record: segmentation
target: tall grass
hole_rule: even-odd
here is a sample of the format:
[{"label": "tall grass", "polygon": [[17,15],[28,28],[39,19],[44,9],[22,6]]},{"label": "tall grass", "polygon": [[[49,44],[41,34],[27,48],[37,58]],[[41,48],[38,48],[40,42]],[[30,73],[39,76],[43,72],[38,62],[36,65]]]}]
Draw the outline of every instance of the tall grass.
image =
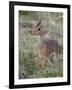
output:
[{"label": "tall grass", "polygon": [[32,78],[38,78],[45,77],[43,78],[56,77],[62,77],[63,75],[63,57],[62,53],[61,56],[59,53],[58,58],[58,62],[54,62],[53,59],[54,58],[48,57],[48,59],[45,68],[45,70],[43,72],[43,77],[41,71],[38,64],[39,64],[38,59],[37,41],[37,36],[33,36],[30,32],[32,31],[32,24],[36,23],[39,19],[42,19],[43,25],[44,30],[48,32],[46,33],[45,37],[47,37],[57,39],[60,45],[63,47],[63,15],[62,13],[48,12],[50,13],[44,12],[40,12],[24,11],[20,11],[19,14],[19,79]]}]

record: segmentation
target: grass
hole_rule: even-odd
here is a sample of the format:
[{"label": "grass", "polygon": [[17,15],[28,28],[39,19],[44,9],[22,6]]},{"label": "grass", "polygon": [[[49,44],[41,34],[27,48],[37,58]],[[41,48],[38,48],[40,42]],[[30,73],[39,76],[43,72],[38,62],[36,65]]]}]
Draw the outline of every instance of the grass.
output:
[{"label": "grass", "polygon": [[[62,77],[63,75],[63,55],[61,54],[60,58],[58,62],[54,62],[51,58],[52,57],[48,57],[48,62],[46,63],[45,70],[43,72],[43,76],[42,74],[38,64],[39,64],[38,59],[37,41],[37,36],[33,36],[30,32],[32,29],[31,25],[30,27],[31,24],[29,23],[33,23],[33,24],[37,22],[40,19],[42,19],[43,23],[44,30],[48,31],[47,32],[45,36],[47,37],[48,36],[51,38],[57,39],[58,40],[60,45],[63,46],[63,35],[62,37],[63,33],[63,14],[61,13],[56,13],[48,12],[50,13],[42,12],[37,12],[20,11],[19,14],[19,79],[34,78],[38,78],[45,77],[43,78],[56,77]],[[28,24],[26,23],[30,24],[30,25],[26,25],[26,27],[22,27],[24,26],[20,24],[26,24],[24,23]]]},{"label": "grass", "polygon": [[[37,56],[32,50],[27,53],[21,52],[20,50],[19,57],[19,64],[20,68],[19,69],[19,74],[20,72],[19,76],[20,80],[22,77],[23,79],[26,78],[33,78],[32,76],[34,76],[34,78],[40,78],[41,76],[42,78],[42,74],[39,67],[38,62],[38,58],[36,58]],[[45,67],[45,70],[43,71],[44,75],[43,77],[62,77],[63,75],[63,71],[60,69],[63,67],[58,68],[60,67],[58,66],[49,59],[48,60],[48,61]],[[60,62],[59,61],[59,63],[60,63]],[[62,65],[62,62],[61,63]]]}]

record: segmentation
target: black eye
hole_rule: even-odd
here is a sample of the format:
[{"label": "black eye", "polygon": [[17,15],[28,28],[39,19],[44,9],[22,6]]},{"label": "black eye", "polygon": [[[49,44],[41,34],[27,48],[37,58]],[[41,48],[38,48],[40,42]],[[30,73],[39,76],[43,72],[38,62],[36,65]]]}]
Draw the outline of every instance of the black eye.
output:
[{"label": "black eye", "polygon": [[40,28],[38,28],[38,31],[40,31]]}]

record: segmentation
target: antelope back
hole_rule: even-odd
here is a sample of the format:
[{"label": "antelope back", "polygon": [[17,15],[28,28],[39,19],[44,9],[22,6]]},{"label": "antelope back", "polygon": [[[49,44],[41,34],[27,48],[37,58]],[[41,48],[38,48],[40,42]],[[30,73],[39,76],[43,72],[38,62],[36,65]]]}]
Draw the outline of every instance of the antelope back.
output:
[{"label": "antelope back", "polygon": [[41,55],[46,56],[46,57],[52,53],[54,52],[58,52],[59,48],[59,45],[57,41],[55,40],[54,40],[50,39],[52,40],[48,40],[46,41],[44,40],[42,44],[39,46],[40,54]]}]

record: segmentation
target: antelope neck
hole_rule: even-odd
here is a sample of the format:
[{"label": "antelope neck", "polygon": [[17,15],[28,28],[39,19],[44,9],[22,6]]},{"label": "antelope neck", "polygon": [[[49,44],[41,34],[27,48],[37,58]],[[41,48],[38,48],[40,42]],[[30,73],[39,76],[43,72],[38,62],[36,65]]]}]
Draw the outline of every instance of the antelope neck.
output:
[{"label": "antelope neck", "polygon": [[43,42],[43,35],[39,35],[38,38],[38,44],[42,44]]}]

